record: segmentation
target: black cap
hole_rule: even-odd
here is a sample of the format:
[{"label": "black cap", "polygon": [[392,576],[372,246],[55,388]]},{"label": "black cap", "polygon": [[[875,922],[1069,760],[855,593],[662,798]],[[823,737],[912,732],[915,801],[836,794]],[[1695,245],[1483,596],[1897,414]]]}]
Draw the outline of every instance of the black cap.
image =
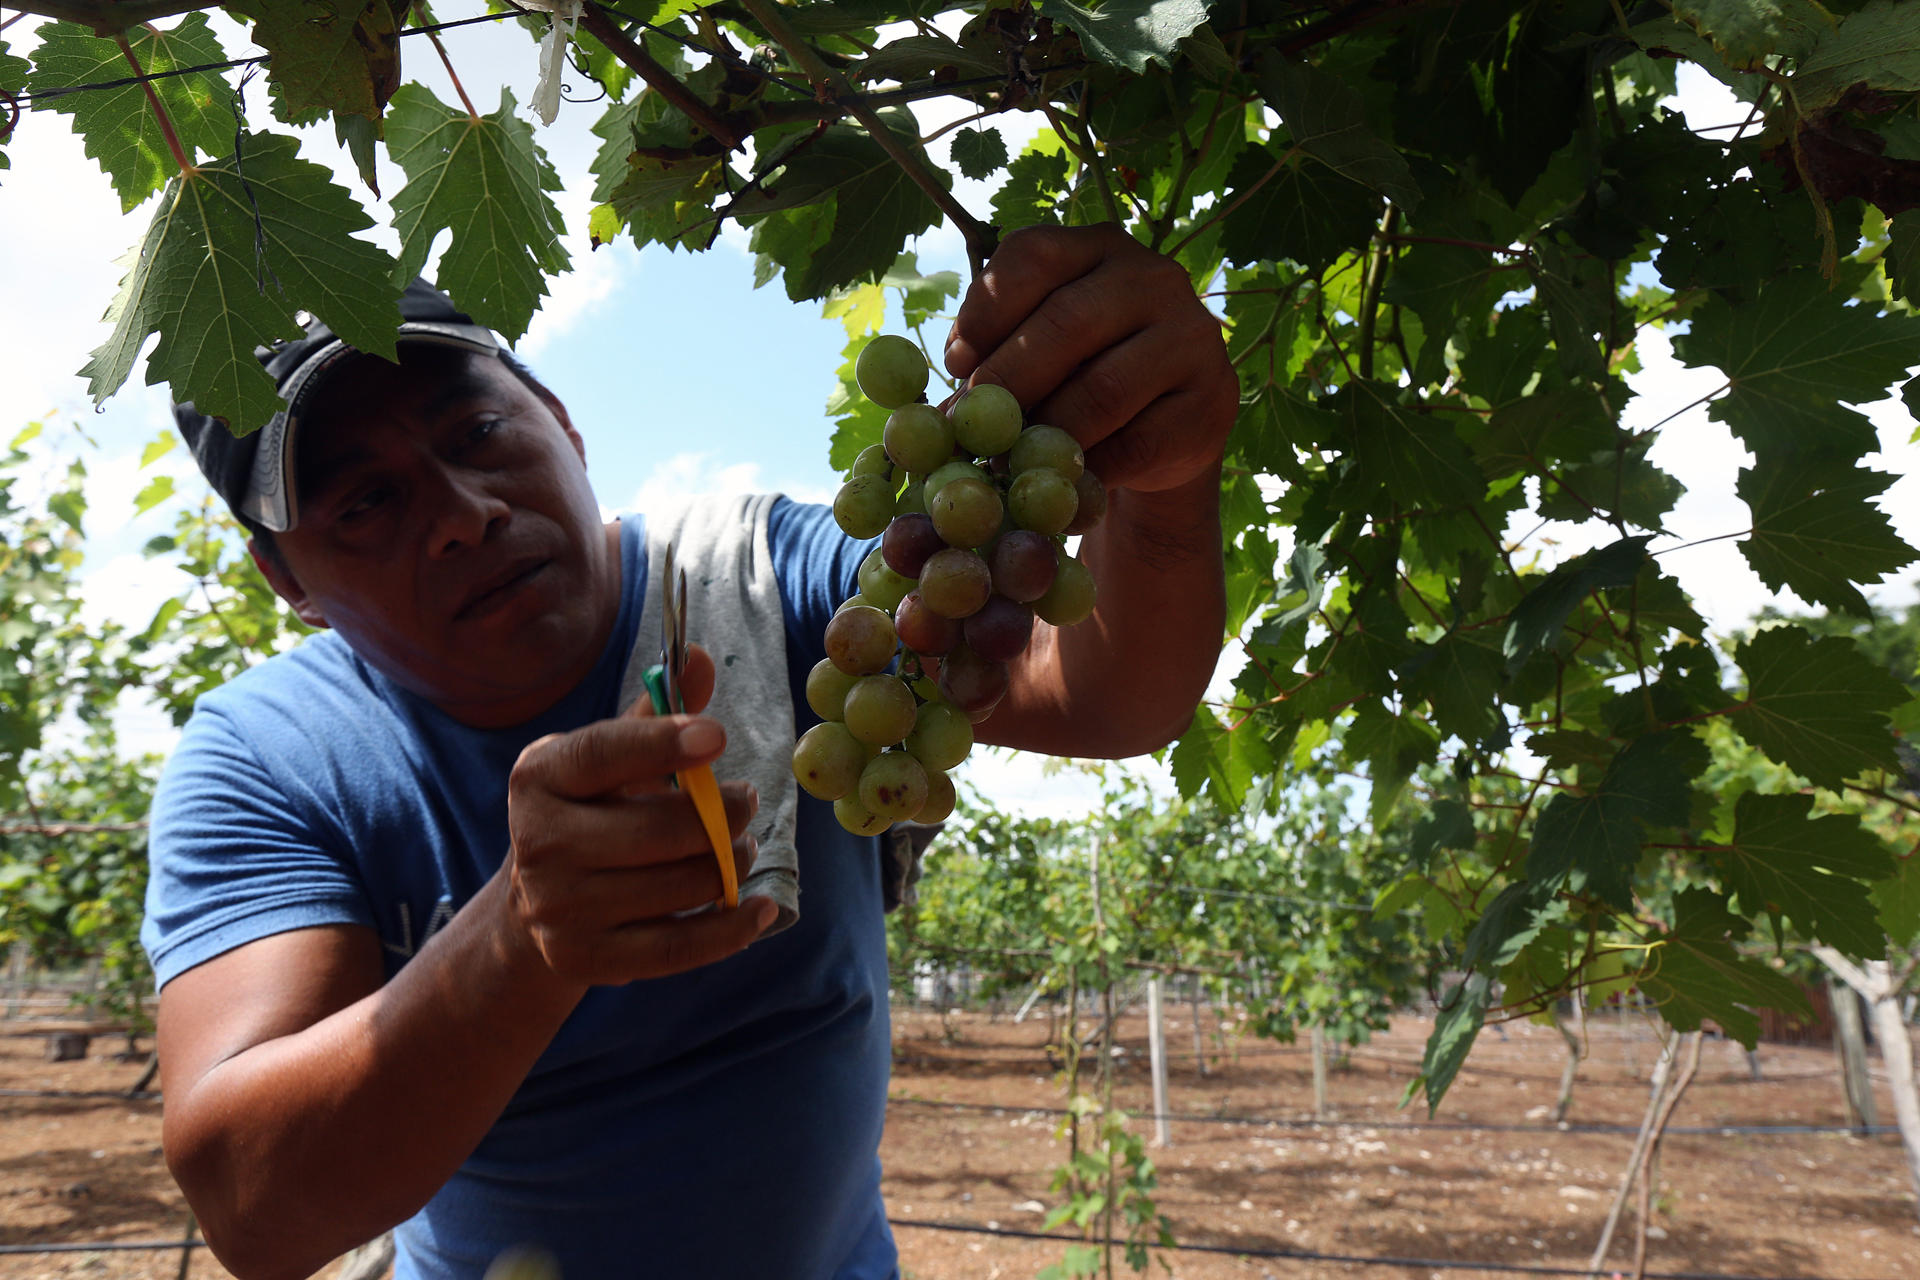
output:
[{"label": "black cap", "polygon": [[[293,528],[298,521],[297,494],[293,476],[294,438],[302,412],[329,373],[356,351],[317,318],[308,324],[302,338],[255,351],[287,405],[258,431],[238,439],[217,419],[198,412],[190,402],[173,406],[176,422],[203,474],[236,514],[276,533]],[[456,309],[449,298],[416,277],[400,299],[399,341],[423,342],[497,356],[501,349],[493,333]]]}]

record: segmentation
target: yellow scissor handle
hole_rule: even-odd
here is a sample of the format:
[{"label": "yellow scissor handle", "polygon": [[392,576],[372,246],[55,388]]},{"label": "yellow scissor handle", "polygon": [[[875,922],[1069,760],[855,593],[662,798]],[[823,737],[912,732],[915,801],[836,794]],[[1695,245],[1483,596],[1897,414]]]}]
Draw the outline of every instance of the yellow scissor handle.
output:
[{"label": "yellow scissor handle", "polygon": [[730,908],[738,906],[738,887],[723,803],[711,766],[701,765],[676,774],[681,789],[690,795],[715,853],[722,879],[725,905]]}]

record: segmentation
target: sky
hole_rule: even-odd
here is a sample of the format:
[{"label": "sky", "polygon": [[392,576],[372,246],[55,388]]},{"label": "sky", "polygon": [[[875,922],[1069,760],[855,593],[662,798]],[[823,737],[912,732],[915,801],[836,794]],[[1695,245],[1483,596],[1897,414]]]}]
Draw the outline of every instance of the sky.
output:
[{"label": "sky", "polygon": [[[790,304],[777,283],[756,291],[744,234],[730,225],[711,251],[697,255],[619,244],[590,251],[585,238],[597,103],[563,104],[556,125],[540,134],[565,184],[558,197],[574,269],[550,282],[551,294],[517,350],[566,403],[584,437],[597,495],[608,510],[645,510],[694,494],[776,490],[804,500],[827,500],[838,483],[825,461],[831,429],[823,411],[846,335],[816,304]],[[181,479],[181,497],[131,519],[132,498],[148,477],[137,468],[141,447],[171,426],[164,389],[144,386],[144,368],[98,413],[76,372],[108,332],[100,317],[123,272],[117,261],[142,235],[154,205],[126,214],[61,114],[27,113],[8,146],[13,168],[0,176],[0,442],[33,419],[50,426],[36,448],[49,457],[73,450],[76,426],[99,444],[103,460],[90,463],[86,596],[92,613],[140,627],[179,586],[138,553],[145,540],[170,528],[178,504],[204,493],[182,449],[160,463]],[[1688,489],[1655,551],[1745,529],[1747,510],[1733,495],[1733,478],[1748,456],[1725,428],[1697,407],[1666,425],[1651,457]],[[1718,633],[1733,632],[1774,597],[1749,569],[1732,539],[1673,550],[1663,557]],[[536,79],[535,44],[513,23],[450,30],[442,38],[481,110],[496,106],[496,85],[508,86],[524,111]],[[961,776],[1005,808],[1065,815],[1098,803],[1093,783],[1041,774],[1040,761],[979,754]],[[1685,369],[1671,359],[1666,335],[1648,330],[1627,425],[1654,423],[1721,385],[1715,371]],[[1880,500],[1905,539],[1920,546],[1920,485],[1905,407],[1891,401],[1864,407],[1880,431],[1883,452],[1867,462],[1903,476]],[[1746,109],[1707,77],[1683,69],[1678,105],[1694,128],[1738,122]],[[945,226],[914,245],[923,270],[966,270],[958,234]],[[424,40],[403,41],[406,74],[452,101],[451,85]],[[1613,537],[1609,529],[1544,529],[1550,563]],[[367,199],[328,130],[303,134],[302,155],[332,166]],[[163,750],[168,736],[156,718],[135,716],[129,722],[143,746]],[[1912,568],[1872,595],[1895,604],[1916,598]],[[1035,130],[1033,115],[994,120],[1015,150]],[[990,188],[962,179],[955,194],[968,208],[985,209]],[[232,56],[254,52],[243,31],[229,23],[218,30]],[[30,21],[6,32],[16,55],[31,46]],[[382,190],[398,190],[403,178],[382,156]],[[921,112],[929,129],[955,118],[936,105]],[[264,112],[264,90],[254,82],[248,106]],[[391,251],[397,243],[384,226],[369,234]],[[464,16],[463,7],[442,5],[442,18]]]}]

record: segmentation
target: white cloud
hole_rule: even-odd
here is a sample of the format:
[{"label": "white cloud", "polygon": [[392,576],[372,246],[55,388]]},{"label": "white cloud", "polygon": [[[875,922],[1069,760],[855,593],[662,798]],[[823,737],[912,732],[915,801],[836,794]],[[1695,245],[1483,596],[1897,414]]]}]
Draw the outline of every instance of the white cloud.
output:
[{"label": "white cloud", "polygon": [[[770,487],[758,462],[719,462],[713,453],[684,450],[656,464],[631,497],[618,510],[657,513],[679,509],[695,498],[768,492]],[[834,494],[829,490],[800,486],[780,489],[794,500],[804,502],[830,502]]]}]

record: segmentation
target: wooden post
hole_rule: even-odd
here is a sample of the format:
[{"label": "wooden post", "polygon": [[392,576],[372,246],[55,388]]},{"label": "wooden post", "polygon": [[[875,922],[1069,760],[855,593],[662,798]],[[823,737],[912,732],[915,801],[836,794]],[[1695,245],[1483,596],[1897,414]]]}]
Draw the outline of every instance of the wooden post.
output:
[{"label": "wooden post", "polygon": [[1840,1063],[1843,1099],[1848,1125],[1856,1136],[1866,1136],[1878,1118],[1872,1090],[1859,997],[1851,988],[1840,982],[1829,980],[1828,988],[1836,1026],[1835,1044]]},{"label": "wooden post", "polygon": [[1166,1053],[1164,1027],[1162,1012],[1162,982],[1156,975],[1148,980],[1150,1057],[1153,1103],[1155,1114],[1155,1144],[1162,1147],[1170,1146],[1170,1137]]},{"label": "wooden post", "polygon": [[1314,1114],[1315,1119],[1326,1119],[1328,1112],[1328,1090],[1325,1034],[1322,1024],[1316,1021],[1310,1028],[1310,1046],[1312,1070]]},{"label": "wooden post", "polygon": [[1203,985],[1201,977],[1196,973],[1190,976],[1191,983],[1192,1035],[1195,1059],[1198,1065],[1198,1073],[1203,1079],[1207,1077],[1209,1072],[1205,1054],[1202,1028],[1203,1004]]}]

